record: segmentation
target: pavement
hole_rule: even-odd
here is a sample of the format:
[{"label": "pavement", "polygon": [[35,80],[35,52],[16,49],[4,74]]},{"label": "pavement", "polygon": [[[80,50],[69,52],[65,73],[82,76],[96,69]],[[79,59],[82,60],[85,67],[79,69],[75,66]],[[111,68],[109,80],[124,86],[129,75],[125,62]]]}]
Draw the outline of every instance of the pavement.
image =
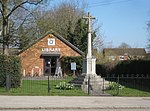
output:
[{"label": "pavement", "polygon": [[79,111],[101,111],[99,110],[106,111],[131,111],[129,110],[136,111],[150,111],[150,97],[115,97],[107,96],[109,97],[93,96],[0,96],[0,111],[6,111],[4,110],[11,111],[19,110],[26,111],[35,111],[33,110],[40,111],[61,111],[59,110],[66,111]]}]

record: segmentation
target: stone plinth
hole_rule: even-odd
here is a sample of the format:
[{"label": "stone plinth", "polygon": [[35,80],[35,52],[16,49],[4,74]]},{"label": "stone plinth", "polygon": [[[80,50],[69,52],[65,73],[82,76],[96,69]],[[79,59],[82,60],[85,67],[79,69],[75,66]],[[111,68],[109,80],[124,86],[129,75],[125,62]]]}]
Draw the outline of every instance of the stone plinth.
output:
[{"label": "stone plinth", "polygon": [[87,51],[88,49],[87,55],[85,60],[84,58],[83,65],[83,70],[82,75],[86,76],[85,77],[82,85],[82,89],[85,93],[86,92],[90,94],[93,93],[98,94],[102,92],[103,80],[100,76],[97,76],[96,71],[96,58],[93,58],[92,53],[92,41],[91,39],[92,37],[91,22],[92,19],[96,19],[90,15],[90,14],[89,12],[87,17],[83,17],[83,18],[88,20],[88,44]]},{"label": "stone plinth", "polygon": [[83,68],[82,75],[96,75],[96,58],[86,58],[85,60],[84,58],[83,64]]},{"label": "stone plinth", "polygon": [[100,77],[102,76],[93,75],[87,75],[89,76],[85,76],[84,80],[81,86],[82,90],[87,93],[91,95],[101,95],[105,92],[102,91],[104,90],[109,86],[109,82],[104,80],[104,79]]}]

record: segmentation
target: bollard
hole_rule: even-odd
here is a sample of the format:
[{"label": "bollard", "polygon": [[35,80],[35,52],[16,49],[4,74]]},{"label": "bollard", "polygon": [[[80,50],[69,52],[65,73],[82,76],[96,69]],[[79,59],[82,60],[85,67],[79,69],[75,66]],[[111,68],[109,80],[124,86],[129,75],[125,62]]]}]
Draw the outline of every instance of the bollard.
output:
[{"label": "bollard", "polygon": [[9,91],[11,88],[11,82],[10,75],[8,73],[6,76],[6,91]]},{"label": "bollard", "polygon": [[90,94],[90,75],[88,78],[88,84],[87,82],[88,86],[88,94]]},{"label": "bollard", "polygon": [[118,73],[117,82],[117,95],[119,95],[119,75]]}]

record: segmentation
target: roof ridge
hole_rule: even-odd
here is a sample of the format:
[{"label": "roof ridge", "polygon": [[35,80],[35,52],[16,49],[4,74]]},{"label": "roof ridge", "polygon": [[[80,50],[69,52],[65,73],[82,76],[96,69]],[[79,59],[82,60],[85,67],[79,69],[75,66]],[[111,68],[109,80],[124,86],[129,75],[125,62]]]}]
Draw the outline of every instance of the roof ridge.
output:
[{"label": "roof ridge", "polygon": [[63,37],[55,31],[51,29],[49,29],[51,30],[45,33],[45,34],[34,41],[33,43],[29,44],[30,45],[26,47],[19,52],[18,55],[20,54],[32,46],[45,37],[50,34],[53,34],[54,36],[62,41],[76,51],[82,55],[84,55],[84,52],[83,52],[75,46],[68,41]]}]

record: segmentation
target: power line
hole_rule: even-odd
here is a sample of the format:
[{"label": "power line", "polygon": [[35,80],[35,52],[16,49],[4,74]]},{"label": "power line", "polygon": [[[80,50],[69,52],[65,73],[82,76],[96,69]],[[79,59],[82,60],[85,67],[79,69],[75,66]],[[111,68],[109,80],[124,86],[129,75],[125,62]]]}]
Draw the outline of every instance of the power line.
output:
[{"label": "power line", "polygon": [[93,3],[90,5],[88,6],[91,7],[95,7],[107,5],[117,4],[125,2],[128,2],[132,0],[118,0],[120,1],[116,0],[106,0],[104,1]]},{"label": "power line", "polygon": [[105,0],[101,1],[92,3],[92,5],[95,5],[105,3],[116,1],[117,0]]}]

